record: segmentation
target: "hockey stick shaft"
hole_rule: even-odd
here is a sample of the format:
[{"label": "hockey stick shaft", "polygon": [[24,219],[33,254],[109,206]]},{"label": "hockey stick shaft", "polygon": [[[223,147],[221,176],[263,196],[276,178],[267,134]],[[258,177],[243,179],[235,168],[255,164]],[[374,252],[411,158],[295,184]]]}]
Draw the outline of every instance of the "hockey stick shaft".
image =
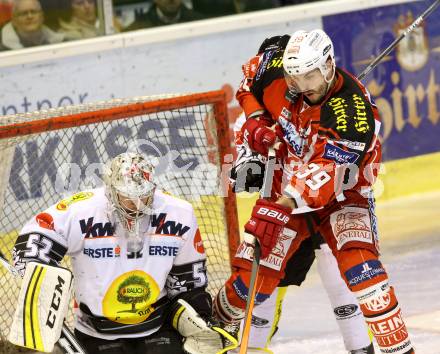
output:
[{"label": "hockey stick shaft", "polygon": [[402,39],[406,37],[410,33],[424,21],[436,8],[440,4],[440,0],[437,0],[429,6],[422,14],[395,39],[375,60],[368,65],[358,77],[359,82],[374,69],[382,59],[392,51]]},{"label": "hockey stick shaft", "polygon": [[[64,322],[62,329],[60,338],[58,341],[58,345],[61,347],[65,354],[86,354],[86,352],[78,342],[70,330]],[[1,251],[0,254],[0,263],[15,277],[20,277],[20,275],[16,269],[11,265],[5,257]]]},{"label": "hockey stick shaft", "polygon": [[249,341],[251,325],[252,321],[252,314],[255,302],[256,293],[257,285],[256,287],[258,274],[260,257],[260,246],[257,241],[255,245],[254,254],[254,259],[252,265],[250,283],[248,294],[248,297],[246,305],[244,325],[242,335],[242,341],[241,341],[239,354],[246,354]]},{"label": "hockey stick shaft", "polygon": [[[260,264],[260,257],[261,249],[258,240],[255,245],[251,272],[250,283],[249,287],[244,320],[244,325],[242,333],[242,341],[241,341],[239,354],[245,354],[247,350],[252,320],[252,314],[255,302],[257,285],[258,272]],[[263,185],[260,191],[261,198],[267,198],[271,196],[272,182],[275,169],[276,158],[275,147],[269,148],[267,163],[264,176]]]}]

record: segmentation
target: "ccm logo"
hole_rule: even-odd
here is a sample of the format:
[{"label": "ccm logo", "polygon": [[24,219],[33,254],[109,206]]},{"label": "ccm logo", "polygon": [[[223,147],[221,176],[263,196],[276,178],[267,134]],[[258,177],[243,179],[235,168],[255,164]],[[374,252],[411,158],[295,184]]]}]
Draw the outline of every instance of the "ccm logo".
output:
[{"label": "ccm logo", "polygon": [[271,218],[274,218],[284,223],[286,223],[289,221],[289,217],[279,212],[265,208],[263,207],[264,208],[260,208],[257,212],[257,214],[264,215],[265,215]]},{"label": "ccm logo", "polygon": [[51,328],[53,328],[55,324],[56,318],[56,313],[58,312],[63,292],[62,288],[65,282],[59,275],[57,280],[58,282],[56,286],[53,294],[52,301],[50,307],[48,316],[46,321],[46,325]]}]

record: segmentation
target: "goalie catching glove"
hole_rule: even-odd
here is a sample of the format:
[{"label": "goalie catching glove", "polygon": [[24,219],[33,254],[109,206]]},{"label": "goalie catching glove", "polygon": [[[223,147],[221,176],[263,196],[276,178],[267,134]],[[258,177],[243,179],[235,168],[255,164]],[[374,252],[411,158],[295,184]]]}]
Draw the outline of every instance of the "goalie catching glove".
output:
[{"label": "goalie catching glove", "polygon": [[221,324],[215,318],[204,319],[196,312],[192,306],[182,299],[178,299],[176,306],[172,313],[172,326],[185,338],[183,348],[187,353],[194,354],[218,354],[225,353],[229,350],[236,348],[238,345],[238,340],[232,334],[225,330]]},{"label": "goalie catching glove", "polygon": [[266,258],[275,246],[280,235],[283,231],[283,229],[290,219],[291,209],[287,207],[262,199],[258,199],[253,209],[251,218],[245,225],[245,231],[257,238],[261,248],[261,258]]}]

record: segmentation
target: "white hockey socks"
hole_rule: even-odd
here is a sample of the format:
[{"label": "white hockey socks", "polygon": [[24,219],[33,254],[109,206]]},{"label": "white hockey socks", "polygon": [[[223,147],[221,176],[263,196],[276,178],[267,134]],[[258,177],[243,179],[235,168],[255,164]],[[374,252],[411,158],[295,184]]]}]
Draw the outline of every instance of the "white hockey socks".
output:
[{"label": "white hockey socks", "polygon": [[259,305],[254,307],[252,318],[252,325],[249,337],[249,349],[255,349],[261,352],[274,353],[268,348],[274,334],[276,333],[281,315],[282,309],[282,304],[288,287],[277,287],[268,299]]},{"label": "white hockey socks", "polygon": [[334,313],[347,350],[350,351],[370,346],[371,339],[361,310],[356,297],[349,289],[344,281],[341,277],[336,260],[327,244],[321,244],[321,248],[315,251],[317,262],[317,268],[323,284],[333,308]]}]

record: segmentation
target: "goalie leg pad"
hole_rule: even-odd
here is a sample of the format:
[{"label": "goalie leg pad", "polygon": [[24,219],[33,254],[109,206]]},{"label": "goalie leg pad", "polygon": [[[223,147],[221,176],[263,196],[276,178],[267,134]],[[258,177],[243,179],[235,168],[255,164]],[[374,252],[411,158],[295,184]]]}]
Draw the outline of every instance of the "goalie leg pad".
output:
[{"label": "goalie leg pad", "polygon": [[73,277],[71,272],[67,269],[34,262],[29,262],[27,265],[20,292],[18,299],[17,305],[8,339],[12,343],[16,345],[44,352],[52,352],[55,344],[60,337],[64,319],[68,309]]}]

